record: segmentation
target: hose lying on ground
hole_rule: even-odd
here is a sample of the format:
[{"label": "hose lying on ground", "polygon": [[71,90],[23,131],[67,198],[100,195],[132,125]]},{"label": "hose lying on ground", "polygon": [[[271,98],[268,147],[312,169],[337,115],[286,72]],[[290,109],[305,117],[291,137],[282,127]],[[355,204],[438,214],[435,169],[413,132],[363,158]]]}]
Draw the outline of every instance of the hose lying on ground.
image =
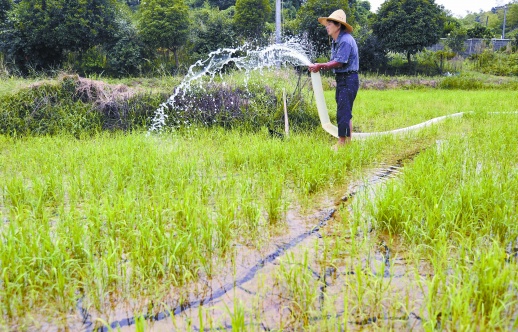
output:
[{"label": "hose lying on ground", "polygon": [[[333,136],[338,138],[338,128],[331,123],[328,111],[325,102],[320,73],[313,73],[312,71],[311,76],[312,84],[318,112],[322,127],[327,132]],[[439,117],[411,126],[388,131],[367,133],[354,133],[352,137],[354,139],[363,139],[372,136],[403,133],[423,128],[430,125],[444,120],[449,118],[462,117],[464,114],[473,113],[472,111],[468,112],[460,112]],[[518,114],[518,112],[491,112],[488,114]]]}]

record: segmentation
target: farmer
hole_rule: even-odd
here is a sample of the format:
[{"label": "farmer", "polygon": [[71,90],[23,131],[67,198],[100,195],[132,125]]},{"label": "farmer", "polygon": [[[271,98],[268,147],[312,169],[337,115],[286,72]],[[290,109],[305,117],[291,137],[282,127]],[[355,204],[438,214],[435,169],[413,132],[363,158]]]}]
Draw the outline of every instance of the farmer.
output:
[{"label": "farmer", "polygon": [[352,131],[352,112],[353,104],[359,88],[359,80],[358,76],[359,62],[358,50],[356,42],[351,33],[353,29],[346,21],[346,13],[342,10],[336,10],[328,17],[322,17],[318,18],[319,22],[326,27],[327,33],[332,39],[330,61],[326,63],[315,63],[308,66],[309,71],[316,73],[323,69],[326,70],[332,69],[335,74],[336,84],[336,92],[335,96],[337,107],[338,143],[333,147],[336,151],[340,147],[351,141]]}]

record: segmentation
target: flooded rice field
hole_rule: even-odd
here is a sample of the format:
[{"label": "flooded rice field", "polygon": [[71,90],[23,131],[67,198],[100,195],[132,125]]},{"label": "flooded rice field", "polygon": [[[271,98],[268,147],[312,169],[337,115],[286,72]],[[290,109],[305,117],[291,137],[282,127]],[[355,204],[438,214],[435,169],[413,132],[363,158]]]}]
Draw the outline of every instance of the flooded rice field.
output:
[{"label": "flooded rice field", "polygon": [[242,149],[244,136],[223,136],[207,147],[206,142],[173,136],[162,146],[156,144],[165,140],[139,135],[86,141],[47,138],[3,145],[2,201],[0,301],[2,329],[21,331],[154,331],[249,330],[256,331],[425,330],[516,329],[518,313],[518,146],[513,138],[516,123],[472,117],[441,125],[469,128],[455,137],[440,137],[432,127],[426,135],[410,137],[411,144],[388,138],[363,140],[338,153],[330,151],[328,141],[305,136],[283,141],[258,136],[248,140],[249,149]]},{"label": "flooded rice field", "polygon": [[[432,268],[424,261],[416,263],[394,239],[385,234],[378,233],[371,224],[345,226],[349,214],[354,213],[353,201],[366,198],[376,192],[384,182],[397,176],[401,169],[400,165],[382,165],[370,171],[367,179],[351,185],[343,196],[322,201],[323,208],[308,215],[301,215],[297,209],[289,209],[279,233],[260,249],[242,244],[234,245],[227,262],[212,267],[213,275],[202,277],[195,283],[170,291],[160,302],[134,303],[118,302],[115,296],[102,313],[83,307],[82,299],[78,300],[75,328],[87,331],[134,330],[141,324],[151,331],[230,330],[237,325],[247,330],[297,330],[314,326],[323,326],[330,330],[341,329],[356,330],[369,326],[399,329],[423,329],[421,308],[425,300],[426,286],[423,280],[433,276]],[[134,315],[144,309],[144,314]]]}]

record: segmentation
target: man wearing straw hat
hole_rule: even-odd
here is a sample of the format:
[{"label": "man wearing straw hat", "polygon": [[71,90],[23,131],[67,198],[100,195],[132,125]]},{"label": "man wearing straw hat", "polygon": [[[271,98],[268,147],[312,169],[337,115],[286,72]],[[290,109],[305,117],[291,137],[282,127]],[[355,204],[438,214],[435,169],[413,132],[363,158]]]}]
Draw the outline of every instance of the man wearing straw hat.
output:
[{"label": "man wearing straw hat", "polygon": [[356,42],[351,33],[353,29],[346,21],[346,13],[342,10],[336,10],[328,17],[321,17],[317,19],[326,29],[328,34],[332,39],[330,61],[326,63],[315,63],[308,66],[309,71],[317,73],[321,70],[328,70],[332,69],[335,74],[336,82],[336,93],[335,97],[337,105],[337,111],[338,141],[334,148],[335,149],[350,142],[352,135],[352,112],[353,104],[359,88],[359,80],[358,76],[359,62],[358,50]]}]

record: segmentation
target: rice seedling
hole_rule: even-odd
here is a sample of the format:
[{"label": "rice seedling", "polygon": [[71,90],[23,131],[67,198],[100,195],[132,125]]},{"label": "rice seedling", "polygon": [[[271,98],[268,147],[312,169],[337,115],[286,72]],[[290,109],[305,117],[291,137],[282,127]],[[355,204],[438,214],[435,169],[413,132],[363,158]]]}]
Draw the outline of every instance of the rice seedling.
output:
[{"label": "rice seedling", "polygon": [[235,297],[234,298],[234,304],[233,309],[231,312],[229,308],[226,308],[228,313],[231,317],[231,326],[232,330],[239,331],[246,331],[245,313],[245,309],[242,304],[240,300]]},{"label": "rice seedling", "polygon": [[[518,149],[514,135],[518,117],[484,114],[486,110],[516,111],[515,92],[481,91],[474,94],[452,91],[362,91],[355,114],[355,126],[366,132],[404,127],[435,116],[470,110],[477,111],[461,119],[453,119],[415,133],[358,141],[336,153],[330,150],[331,139],[319,132],[294,133],[282,140],[271,137],[266,128],[254,131],[193,127],[159,135],[139,133],[101,134],[79,140],[68,136],[13,138],[0,136],[0,269],[0,323],[3,329],[28,329],[42,323],[57,329],[77,324],[63,319],[81,305],[98,327],[122,321],[121,312],[132,312],[135,330],[152,327],[152,315],[190,329],[227,327],[226,321],[238,330],[261,326],[264,319],[272,329],[339,330],[369,326],[375,329],[471,329],[475,326],[506,330],[516,328],[517,308],[517,225]],[[247,286],[254,306],[246,299],[232,303],[223,323],[201,304],[204,300],[211,305],[227,295],[237,281],[248,282],[247,275],[266,281]],[[369,181],[369,170],[382,162],[403,165],[400,174],[378,186]],[[276,321],[266,314],[272,299],[272,286],[281,294],[284,315]],[[297,229],[292,228],[293,216],[319,215],[324,202],[335,210],[332,218],[320,224],[313,217],[297,221]],[[354,179],[360,181],[357,194],[337,203]],[[307,236],[303,250],[290,251],[293,236]],[[247,273],[246,255],[259,270],[269,266],[266,275]],[[270,253],[280,248],[278,266]],[[381,237],[391,257],[380,248]],[[177,311],[176,317],[164,314]]]},{"label": "rice seedling", "polygon": [[430,149],[419,155],[398,180],[387,184],[387,188],[374,198],[369,208],[373,216],[375,227],[400,236],[408,243],[409,249],[415,248],[433,264],[434,276],[425,280],[427,297],[424,327],[447,329],[470,329],[483,326],[491,329],[510,329],[516,320],[516,300],[515,285],[517,269],[516,261],[506,262],[505,246],[516,241],[518,233],[516,226],[516,162],[518,147],[512,138],[517,119],[510,116],[505,120],[478,114],[467,120],[473,128],[463,136],[448,140],[447,146],[440,149]]}]

